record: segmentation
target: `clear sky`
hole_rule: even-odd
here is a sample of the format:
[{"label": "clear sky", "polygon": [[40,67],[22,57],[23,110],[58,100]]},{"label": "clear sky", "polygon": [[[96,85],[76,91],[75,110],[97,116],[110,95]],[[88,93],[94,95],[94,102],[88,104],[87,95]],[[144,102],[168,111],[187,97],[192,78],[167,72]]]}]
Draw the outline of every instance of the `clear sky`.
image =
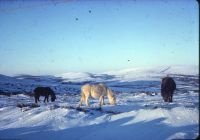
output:
[{"label": "clear sky", "polygon": [[0,73],[9,75],[16,74],[56,74],[66,72],[97,72],[120,69],[131,68],[141,66],[185,65],[199,65],[199,47],[198,41],[199,35],[198,3],[194,0],[115,0],[57,0],[53,1],[30,1],[26,2],[20,1],[0,1]]}]

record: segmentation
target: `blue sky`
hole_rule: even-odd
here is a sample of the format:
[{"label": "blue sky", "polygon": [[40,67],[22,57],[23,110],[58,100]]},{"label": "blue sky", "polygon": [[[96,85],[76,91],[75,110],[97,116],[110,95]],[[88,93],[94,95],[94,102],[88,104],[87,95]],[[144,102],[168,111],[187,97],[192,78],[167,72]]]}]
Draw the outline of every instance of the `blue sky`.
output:
[{"label": "blue sky", "polygon": [[26,2],[18,1],[0,1],[0,74],[18,74],[22,73],[31,74],[56,74],[70,71],[79,72],[97,72],[120,69],[131,68],[141,66],[185,65],[198,65],[199,50],[198,37],[199,39],[198,18],[198,2],[191,0],[145,0],[139,1],[129,0],[125,1],[121,0],[101,0],[72,1],[66,0],[58,0],[54,1],[30,1]]}]

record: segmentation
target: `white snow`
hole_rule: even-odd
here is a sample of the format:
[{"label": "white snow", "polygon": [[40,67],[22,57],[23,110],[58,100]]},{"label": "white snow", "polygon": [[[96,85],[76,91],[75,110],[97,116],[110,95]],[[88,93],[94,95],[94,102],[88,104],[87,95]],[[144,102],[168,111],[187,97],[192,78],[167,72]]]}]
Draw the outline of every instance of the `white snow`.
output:
[{"label": "white snow", "polygon": [[[149,139],[150,136],[153,139],[190,138],[194,138],[198,136],[199,114],[198,106],[194,104],[199,102],[197,100],[189,101],[186,99],[178,100],[183,97],[175,94],[173,103],[164,103],[161,99],[160,95],[150,96],[142,93],[140,94],[123,93],[116,95],[118,103],[115,107],[107,104],[102,108],[104,112],[96,111],[92,109],[98,106],[98,102],[91,99],[91,111],[86,113],[73,109],[69,109],[57,107],[52,107],[55,105],[64,106],[71,105],[77,107],[80,96],[69,96],[70,99],[63,101],[63,95],[58,96],[59,100],[53,103],[43,104],[45,103],[40,103],[40,107],[31,109],[23,112],[21,109],[16,107],[14,102],[7,101],[7,103],[11,102],[9,106],[1,107],[0,112],[0,138],[8,138],[29,139],[31,140],[48,138],[49,140],[58,139],[95,139],[99,140],[102,139],[132,139]],[[197,94],[186,95],[186,94],[183,96],[187,96],[197,98]],[[17,98],[28,99],[28,98],[21,96],[14,96],[13,99]],[[106,111],[118,112],[119,114],[106,113]],[[0,100],[7,100],[5,96],[1,96]],[[30,97],[30,102],[34,101],[34,99]],[[194,106],[187,107],[188,104],[192,104]],[[108,102],[106,98],[105,102]],[[26,100],[23,102],[29,102]]]},{"label": "white snow", "polygon": [[[60,76],[65,81],[71,81],[72,83],[68,84],[64,84],[54,77],[50,77],[45,80],[39,77],[25,77],[27,78],[20,77],[16,78],[0,75],[0,91],[8,90],[15,91],[19,88],[31,89],[35,87],[38,83],[51,86],[57,91],[57,101],[46,103],[40,102],[40,107],[32,108],[28,107],[18,108],[17,104],[21,103],[28,104],[34,102],[34,98],[24,94],[20,94],[9,96],[0,95],[0,139],[41,140],[47,139],[50,140],[63,140],[67,139],[74,140],[113,140],[120,140],[124,139],[128,140],[137,139],[147,140],[151,139],[155,140],[166,139],[195,139],[199,134],[199,87],[197,67],[170,66],[162,68],[160,67],[143,69],[139,68],[130,69],[119,71],[114,71],[100,74],[80,73],[66,73]],[[102,111],[97,110],[98,106],[98,100],[90,99],[91,107],[81,107],[87,111],[86,113],[80,110],[72,109],[77,107],[81,96],[79,90],[84,81],[94,81],[96,82],[101,81],[105,82],[110,88],[114,90],[117,101],[117,105],[109,105],[107,97],[105,100],[106,105],[102,106]],[[178,90],[175,92],[172,103],[167,103],[163,102],[160,92],[160,81],[162,77],[173,73],[176,82]],[[77,94],[68,94],[73,90]],[[71,106],[74,108],[66,108]],[[28,85],[33,84],[32,87]],[[73,82],[79,82],[78,84]]]}]

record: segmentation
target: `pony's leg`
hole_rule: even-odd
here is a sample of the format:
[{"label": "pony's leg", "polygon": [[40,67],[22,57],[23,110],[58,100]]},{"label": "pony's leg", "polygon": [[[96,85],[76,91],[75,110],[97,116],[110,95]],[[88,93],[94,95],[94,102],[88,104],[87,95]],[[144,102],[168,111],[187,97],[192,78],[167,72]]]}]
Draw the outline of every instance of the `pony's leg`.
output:
[{"label": "pony's leg", "polygon": [[80,100],[79,107],[83,106],[82,105],[83,100],[84,102],[84,97],[82,96]]},{"label": "pony's leg", "polygon": [[100,108],[103,104],[103,96],[100,96],[99,102]]},{"label": "pony's leg", "polygon": [[47,97],[45,95],[44,102],[45,103]]},{"label": "pony's leg", "polygon": [[35,103],[37,103],[37,97],[35,97]]},{"label": "pony's leg", "polygon": [[46,100],[47,98],[47,102],[49,102],[49,96],[47,96]]},{"label": "pony's leg", "polygon": [[168,102],[166,101],[168,100],[166,95],[164,95],[163,98],[164,102]]},{"label": "pony's leg", "polygon": [[172,94],[174,93],[171,93],[170,97],[169,102],[172,102],[173,95]]},{"label": "pony's leg", "polygon": [[163,98],[164,102],[168,102],[168,93],[166,92],[164,93],[163,94]]},{"label": "pony's leg", "polygon": [[170,97],[167,97],[167,102],[170,102]]},{"label": "pony's leg", "polygon": [[171,96],[169,91],[167,94],[167,102],[170,102],[170,98]]},{"label": "pony's leg", "polygon": [[90,105],[88,99],[90,97],[86,97],[85,100],[86,106],[89,107]]},{"label": "pony's leg", "polygon": [[104,95],[102,98],[103,104],[104,106],[105,104],[104,99]]},{"label": "pony's leg", "polygon": [[38,95],[36,98],[36,100],[40,102],[39,97]]}]

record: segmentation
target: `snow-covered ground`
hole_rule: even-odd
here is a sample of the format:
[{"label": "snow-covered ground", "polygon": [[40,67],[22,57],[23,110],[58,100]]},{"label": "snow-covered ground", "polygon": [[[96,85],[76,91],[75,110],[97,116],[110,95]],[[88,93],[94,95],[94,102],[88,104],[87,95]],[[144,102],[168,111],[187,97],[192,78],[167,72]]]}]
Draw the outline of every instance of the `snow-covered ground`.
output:
[{"label": "snow-covered ground", "polygon": [[[155,140],[166,139],[191,139],[196,138],[199,134],[199,75],[197,66],[172,66],[168,67],[145,68],[138,68],[107,72],[99,74],[83,73],[67,73],[54,76],[40,76],[20,75],[12,77],[8,76],[0,75],[0,93],[6,94],[13,93],[17,94],[9,96],[0,95],[0,139],[17,139],[42,140],[46,139],[51,140],[62,140],[66,139],[75,140],[103,140],[119,140],[124,139],[128,140],[137,139],[151,139]],[[90,107],[83,106],[81,109],[77,108],[80,100],[80,87],[85,83],[97,83],[103,82],[114,91],[117,101],[117,105],[113,106],[108,104],[108,99],[104,99],[106,104],[101,110],[98,107],[98,100],[90,100]],[[47,86],[51,86],[57,94],[57,99],[55,102],[45,103],[40,102],[38,107],[33,108],[28,106],[22,108],[16,107],[21,104],[30,104],[34,103],[34,98],[28,94],[38,85]],[[160,86],[161,78],[168,74],[173,77],[177,84],[177,89],[174,94],[173,103],[167,103],[163,102],[160,92]]]}]

